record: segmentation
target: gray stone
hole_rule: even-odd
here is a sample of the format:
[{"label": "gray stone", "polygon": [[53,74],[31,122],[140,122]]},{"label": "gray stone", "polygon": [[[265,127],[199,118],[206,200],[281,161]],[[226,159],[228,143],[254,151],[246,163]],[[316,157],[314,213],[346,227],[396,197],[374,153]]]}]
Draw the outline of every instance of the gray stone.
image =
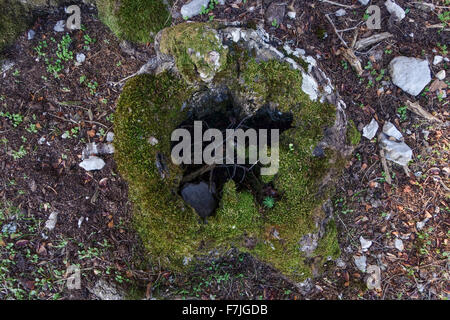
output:
[{"label": "gray stone", "polygon": [[34,30],[30,29],[27,33],[27,39],[30,40],[34,39],[36,32]]},{"label": "gray stone", "polygon": [[11,60],[2,60],[4,61],[0,61],[0,67],[1,73],[8,72],[6,71],[10,70],[13,66],[14,68],[15,62]]},{"label": "gray stone", "polygon": [[346,268],[346,264],[345,261],[340,258],[336,259],[336,265],[337,267],[342,269],[345,268]]},{"label": "gray stone", "polygon": [[394,242],[394,244],[395,248],[401,252],[404,250],[404,245],[402,240],[398,238],[396,238]]},{"label": "gray stone", "polygon": [[17,224],[14,222],[10,222],[12,223],[5,224],[2,228],[2,233],[7,233],[12,234],[16,232],[17,230]]},{"label": "gray stone", "polygon": [[379,126],[377,122],[374,118],[372,118],[371,122],[363,128],[363,136],[370,140],[375,136],[378,130]]},{"label": "gray stone", "polygon": [[339,17],[346,15],[346,10],[341,8],[342,9],[337,10],[335,13],[336,16]]},{"label": "gray stone", "polygon": [[416,226],[418,230],[422,230],[427,222],[428,222],[429,218],[425,218],[425,219],[421,221],[416,223]]},{"label": "gray stone", "polygon": [[180,11],[183,18],[190,18],[197,15],[201,13],[202,9],[202,7],[208,7],[210,0],[191,0],[191,1],[184,5],[182,7]]},{"label": "gray stone", "polygon": [[98,143],[92,142],[94,143],[88,143],[82,152],[82,160],[84,160],[88,158],[92,155],[96,155],[113,154],[114,152],[114,146],[110,143]]},{"label": "gray stone", "polygon": [[396,163],[403,166],[406,166],[412,158],[412,151],[410,147],[403,142],[391,141],[387,135],[382,133],[379,135],[380,145],[384,150],[386,159]]},{"label": "gray stone", "polygon": [[105,166],[105,162],[100,158],[95,156],[91,156],[87,159],[82,161],[79,165],[81,167],[87,171],[100,170]]},{"label": "gray stone", "polygon": [[445,70],[441,70],[436,74],[436,78],[440,80],[444,80],[446,76],[446,74]]},{"label": "gray stone", "polygon": [[433,60],[433,65],[436,65],[442,62],[444,59],[442,56],[436,55]]},{"label": "gray stone", "polygon": [[372,245],[372,241],[368,240],[367,240],[362,236],[361,235],[359,239],[360,241],[361,247],[363,251],[367,251],[371,246]]},{"label": "gray stone", "polygon": [[214,182],[212,186],[212,190],[210,190],[209,186],[210,185],[203,181],[197,184],[193,183],[189,183],[184,186],[181,191],[181,195],[184,201],[194,208],[197,213],[200,217],[205,218],[213,214],[213,213],[217,207],[217,201],[215,198],[215,194],[216,192]]},{"label": "gray stone", "polygon": [[358,0],[360,4],[365,5],[367,5],[368,4],[370,0]]},{"label": "gray stone", "polygon": [[392,18],[396,21],[400,21],[405,18],[406,14],[405,10],[398,5],[394,2],[390,0],[387,0],[385,3],[386,8],[389,13],[390,13]]},{"label": "gray stone", "polygon": [[110,132],[107,133],[106,137],[106,141],[109,142],[113,142],[114,138],[114,133],[110,131]]},{"label": "gray stone", "polygon": [[391,78],[393,83],[404,91],[414,96],[418,95],[423,89],[431,80],[430,70],[429,68],[428,61],[410,57],[400,56],[395,58],[390,62],[389,66]]},{"label": "gray stone", "polygon": [[65,24],[65,20],[59,20],[55,25],[53,29],[56,32],[64,32]]},{"label": "gray stone", "polygon": [[287,14],[287,15],[289,18],[294,20],[296,17],[296,12],[294,11],[289,11]]},{"label": "gray stone", "polygon": [[363,256],[353,256],[355,264],[357,267],[361,272],[365,272],[366,271],[367,261],[366,256],[362,255]]},{"label": "gray stone", "polygon": [[45,223],[45,228],[46,228],[50,231],[51,231],[55,228],[57,221],[58,212],[54,211],[55,212],[52,212]]},{"label": "gray stone", "polygon": [[395,126],[395,125],[388,121],[383,125],[383,133],[391,137],[393,137],[397,140],[401,141],[403,138],[402,134]]},{"label": "gray stone", "polygon": [[77,53],[76,56],[76,60],[78,63],[79,64],[83,63],[84,62],[86,58],[85,54],[81,53]]}]

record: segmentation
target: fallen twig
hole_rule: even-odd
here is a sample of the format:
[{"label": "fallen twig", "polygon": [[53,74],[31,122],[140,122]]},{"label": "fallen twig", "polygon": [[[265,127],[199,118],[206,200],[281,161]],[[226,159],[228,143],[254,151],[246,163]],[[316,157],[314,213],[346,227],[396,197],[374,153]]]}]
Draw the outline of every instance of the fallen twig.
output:
[{"label": "fallen twig", "polygon": [[332,25],[335,32],[338,37],[342,42],[345,46],[346,47],[348,48],[348,46],[346,42],[339,33],[335,25],[329,16],[329,14],[325,14],[325,16],[330,23]]},{"label": "fallen twig", "polygon": [[386,182],[390,185],[392,184],[392,181],[389,170],[385,156],[384,151],[383,149],[380,149],[380,155],[383,168],[383,169],[385,173],[385,178]]},{"label": "fallen twig", "polygon": [[420,106],[418,102],[414,102],[414,103],[409,100],[407,100],[407,109],[420,116],[421,116],[430,121],[438,122],[439,123],[443,123],[442,121],[431,114]]},{"label": "fallen twig", "polygon": [[370,37],[362,39],[357,41],[355,45],[355,50],[361,50],[369,46],[374,44],[391,37],[394,36],[390,33],[388,32],[384,32],[382,33],[376,34]]}]

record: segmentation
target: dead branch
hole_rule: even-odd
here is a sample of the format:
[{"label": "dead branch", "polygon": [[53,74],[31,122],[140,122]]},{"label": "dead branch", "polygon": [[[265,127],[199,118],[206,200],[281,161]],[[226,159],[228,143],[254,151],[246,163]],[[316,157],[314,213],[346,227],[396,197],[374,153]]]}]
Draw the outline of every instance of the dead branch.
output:
[{"label": "dead branch", "polygon": [[362,39],[357,41],[355,45],[355,50],[361,50],[369,46],[374,44],[391,37],[394,36],[390,33],[388,32],[384,32],[382,33],[376,34],[370,37]]},{"label": "dead branch", "polygon": [[332,26],[336,34],[341,41],[345,46],[346,47],[348,48],[348,46],[346,42],[342,37],[338,31],[335,25],[329,16],[329,14],[325,14],[325,16]]},{"label": "dead branch", "polygon": [[346,48],[341,48],[339,51],[339,53],[343,55],[343,56],[350,64],[356,71],[358,75],[362,75],[363,71],[363,69],[361,65],[361,61],[356,56],[353,50],[350,48],[344,49]]},{"label": "dead branch", "polygon": [[440,123],[444,123],[442,121],[431,114],[420,106],[418,102],[414,102],[414,103],[409,100],[407,100],[407,109],[416,114],[423,117],[428,120],[431,121]]}]

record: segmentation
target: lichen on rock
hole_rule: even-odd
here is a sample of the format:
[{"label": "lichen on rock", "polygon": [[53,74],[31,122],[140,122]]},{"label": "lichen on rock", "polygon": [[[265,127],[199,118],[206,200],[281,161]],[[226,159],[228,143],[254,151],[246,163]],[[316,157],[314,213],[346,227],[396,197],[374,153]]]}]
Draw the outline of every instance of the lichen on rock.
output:
[{"label": "lichen on rock", "polygon": [[[233,247],[252,254],[262,261],[273,266],[295,281],[302,281],[312,276],[325,260],[339,257],[339,248],[331,212],[327,203],[335,181],[351,148],[346,141],[346,119],[339,100],[334,92],[324,92],[318,85],[314,100],[303,88],[305,74],[318,82],[311,71],[306,69],[271,46],[254,30],[222,28],[213,24],[187,23],[163,30],[156,38],[157,53],[163,67],[154,74],[135,77],[127,83],[118,103],[115,125],[115,155],[119,170],[129,184],[131,199],[134,205],[136,227],[151,257],[170,269],[181,270],[197,257],[221,253]],[[280,135],[279,150],[279,169],[277,173],[260,180],[261,184],[275,188],[280,195],[272,209],[263,206],[257,189],[244,189],[231,180],[225,183],[220,191],[220,204],[214,216],[208,217],[208,224],[199,224],[194,210],[182,200],[179,191],[184,172],[183,167],[174,165],[170,160],[171,132],[197,108],[203,112],[219,113],[221,106],[195,106],[204,102],[205,92],[218,95],[228,91],[232,104],[244,115],[254,115],[263,108],[291,116],[292,124]],[[302,241],[306,236],[314,240],[314,245],[308,253],[303,250]],[[220,57],[214,62],[208,59],[208,53],[215,51]]]},{"label": "lichen on rock", "polygon": [[164,0],[97,0],[97,8],[99,13],[99,17],[102,22],[107,25],[118,38],[138,43],[144,43],[153,42],[155,35],[162,29],[171,24],[171,15]]}]

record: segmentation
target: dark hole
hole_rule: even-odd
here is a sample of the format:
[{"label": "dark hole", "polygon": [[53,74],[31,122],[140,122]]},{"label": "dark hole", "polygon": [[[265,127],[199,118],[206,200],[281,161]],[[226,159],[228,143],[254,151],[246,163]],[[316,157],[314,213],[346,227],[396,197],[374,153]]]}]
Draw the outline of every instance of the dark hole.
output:
[{"label": "dark hole", "polygon": [[[206,92],[201,96],[187,103],[189,110],[187,119],[177,127],[186,129],[192,137],[191,148],[192,163],[194,154],[194,121],[202,121],[202,135],[208,129],[212,128],[219,129],[222,133],[223,141],[226,141],[226,129],[255,129],[258,133],[258,129],[267,129],[268,136],[267,141],[270,147],[271,138],[270,129],[278,129],[280,134],[291,127],[293,116],[289,113],[284,113],[265,105],[252,115],[247,115],[241,107],[235,103],[229,91],[223,90],[216,92]],[[181,166],[184,171],[183,179],[178,192],[186,202],[191,205],[202,218],[213,215],[218,206],[225,183],[231,179],[235,182],[238,190],[246,189],[253,193],[258,201],[262,201],[264,190],[267,189],[261,178],[261,167],[259,163],[255,164],[250,163],[235,165],[227,164],[220,165],[216,165],[212,168],[206,164],[183,164]],[[212,142],[207,141],[202,143],[202,150]],[[245,144],[246,149],[250,146],[247,138]],[[173,147],[179,142],[171,142]]]}]

